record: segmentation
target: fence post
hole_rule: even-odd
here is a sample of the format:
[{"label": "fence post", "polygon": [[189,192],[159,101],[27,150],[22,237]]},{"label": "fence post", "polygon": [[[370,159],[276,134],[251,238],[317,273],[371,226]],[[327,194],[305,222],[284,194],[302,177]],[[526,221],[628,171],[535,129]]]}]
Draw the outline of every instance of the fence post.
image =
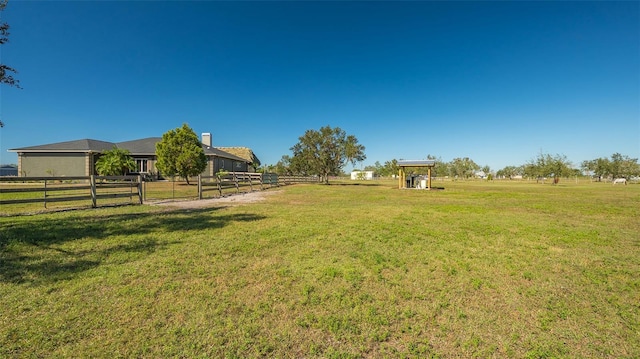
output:
[{"label": "fence post", "polygon": [[236,188],[236,192],[238,193],[240,192],[239,189],[238,176],[237,178],[236,172],[233,172],[233,178]]},{"label": "fence post", "polygon": [[218,173],[216,176],[218,189],[220,197],[222,197],[222,190],[221,181],[221,177]]},{"label": "fence post", "polygon": [[91,175],[90,177],[90,181],[92,204],[92,208],[96,208],[97,206],[97,201],[96,184],[96,180],[95,175]]},{"label": "fence post", "polygon": [[47,196],[47,181],[45,178],[44,183],[44,201],[43,199],[44,203],[44,208],[47,208],[46,202]]},{"label": "fence post", "polygon": [[138,175],[138,192],[139,202],[142,206],[143,202],[143,177],[142,175]]},{"label": "fence post", "polygon": [[203,197],[202,192],[202,178],[201,174],[198,174],[198,186],[197,184],[198,192],[198,199],[201,200],[202,200]]}]

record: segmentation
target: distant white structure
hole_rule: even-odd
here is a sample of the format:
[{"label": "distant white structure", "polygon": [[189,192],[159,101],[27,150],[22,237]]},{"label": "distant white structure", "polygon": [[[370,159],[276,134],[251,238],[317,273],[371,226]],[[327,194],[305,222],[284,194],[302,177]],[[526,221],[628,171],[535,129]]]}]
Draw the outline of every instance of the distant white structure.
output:
[{"label": "distant white structure", "polygon": [[351,174],[351,180],[373,180],[374,176],[374,172],[372,171],[352,171]]}]

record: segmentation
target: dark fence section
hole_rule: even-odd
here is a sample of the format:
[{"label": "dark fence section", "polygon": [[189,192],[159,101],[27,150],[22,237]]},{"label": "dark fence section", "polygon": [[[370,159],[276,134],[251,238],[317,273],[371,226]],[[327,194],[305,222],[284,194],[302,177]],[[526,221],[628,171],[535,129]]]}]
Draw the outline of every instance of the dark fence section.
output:
[{"label": "dark fence section", "polygon": [[208,192],[214,192],[219,196],[236,193],[247,192],[297,183],[307,183],[318,182],[317,177],[287,176],[280,176],[274,173],[258,173],[236,172],[229,173],[213,176],[198,176],[198,198],[202,200]]},{"label": "dark fence section", "polygon": [[250,192],[256,190],[263,190],[264,188],[262,178],[262,174],[258,173],[235,172],[214,176],[198,176],[198,198],[200,199],[204,198],[206,192],[215,191],[220,196],[227,194],[246,192]]},{"label": "dark fence section", "polygon": [[300,183],[319,183],[320,180],[319,177],[309,176],[280,176],[278,179],[278,183],[284,185]]}]

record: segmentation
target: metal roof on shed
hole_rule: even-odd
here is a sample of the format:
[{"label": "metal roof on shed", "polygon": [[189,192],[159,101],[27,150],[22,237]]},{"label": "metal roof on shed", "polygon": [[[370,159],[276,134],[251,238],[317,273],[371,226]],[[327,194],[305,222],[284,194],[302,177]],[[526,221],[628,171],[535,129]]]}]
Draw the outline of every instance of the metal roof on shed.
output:
[{"label": "metal roof on shed", "polygon": [[397,165],[401,167],[431,167],[435,166],[435,160],[401,160],[397,162]]}]

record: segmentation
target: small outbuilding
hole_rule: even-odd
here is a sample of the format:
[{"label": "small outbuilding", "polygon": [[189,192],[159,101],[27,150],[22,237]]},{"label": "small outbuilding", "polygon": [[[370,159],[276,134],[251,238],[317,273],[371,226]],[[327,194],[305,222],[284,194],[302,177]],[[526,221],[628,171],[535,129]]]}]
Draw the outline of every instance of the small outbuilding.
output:
[{"label": "small outbuilding", "polygon": [[374,178],[374,172],[372,171],[360,171],[356,170],[351,172],[351,180],[373,180]]},{"label": "small outbuilding", "polygon": [[[399,168],[398,181],[399,189],[414,188],[421,188],[429,190],[431,189],[431,171],[435,164],[435,160],[400,160],[397,164]],[[413,167],[427,167],[427,174],[426,183],[416,183],[417,176],[410,176],[407,179],[406,169]]]}]

